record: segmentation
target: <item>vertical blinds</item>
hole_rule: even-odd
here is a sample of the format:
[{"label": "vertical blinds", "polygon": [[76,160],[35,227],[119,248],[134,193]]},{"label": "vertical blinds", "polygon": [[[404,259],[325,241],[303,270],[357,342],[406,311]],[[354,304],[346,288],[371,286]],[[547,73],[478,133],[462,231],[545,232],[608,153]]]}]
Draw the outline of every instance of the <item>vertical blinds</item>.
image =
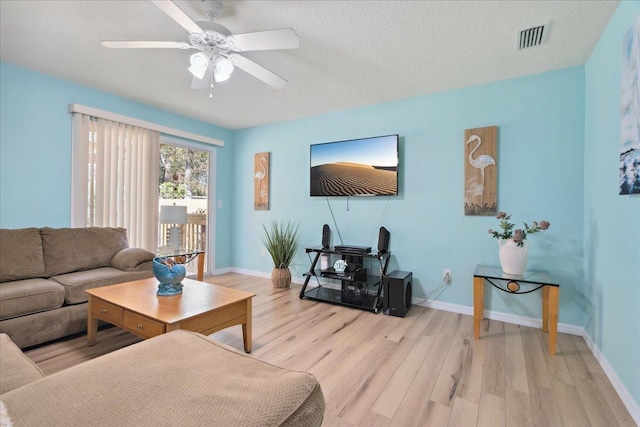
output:
[{"label": "vertical blinds", "polygon": [[93,226],[108,227],[122,227],[127,228],[130,246],[156,250],[158,231],[158,204],[159,142],[160,132],[74,112],[73,121],[72,226],[77,227]]}]

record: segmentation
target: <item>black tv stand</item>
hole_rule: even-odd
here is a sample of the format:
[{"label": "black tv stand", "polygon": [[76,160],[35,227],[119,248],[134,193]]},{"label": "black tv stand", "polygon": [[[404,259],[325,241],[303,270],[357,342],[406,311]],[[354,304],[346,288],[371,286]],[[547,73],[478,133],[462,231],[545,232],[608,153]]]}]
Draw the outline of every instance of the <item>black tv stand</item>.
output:
[{"label": "black tv stand", "polygon": [[[382,300],[381,295],[383,280],[386,274],[391,252],[366,253],[362,252],[358,253],[338,248],[316,246],[305,249],[311,262],[310,270],[304,274],[305,280],[300,293],[300,298],[355,308],[376,313],[382,309]],[[316,267],[322,255],[327,255],[335,259],[342,259],[359,267],[356,271],[338,272],[334,270],[333,263],[325,270]],[[319,277],[339,282],[339,289],[325,285],[320,282]],[[308,287],[311,277],[316,277],[317,287]],[[315,253],[315,257],[311,259],[311,253]]]}]

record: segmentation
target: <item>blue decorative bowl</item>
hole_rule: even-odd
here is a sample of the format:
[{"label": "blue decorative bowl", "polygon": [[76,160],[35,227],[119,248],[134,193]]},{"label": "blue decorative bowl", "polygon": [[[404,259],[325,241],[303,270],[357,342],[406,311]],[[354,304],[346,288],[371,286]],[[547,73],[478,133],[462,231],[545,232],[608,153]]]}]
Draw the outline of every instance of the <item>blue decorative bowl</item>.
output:
[{"label": "blue decorative bowl", "polygon": [[162,296],[168,296],[181,294],[183,286],[180,282],[186,277],[186,269],[184,265],[180,264],[176,264],[172,266],[165,264],[167,258],[163,257],[155,257],[153,260],[153,272],[156,278],[159,282],[157,295]]}]

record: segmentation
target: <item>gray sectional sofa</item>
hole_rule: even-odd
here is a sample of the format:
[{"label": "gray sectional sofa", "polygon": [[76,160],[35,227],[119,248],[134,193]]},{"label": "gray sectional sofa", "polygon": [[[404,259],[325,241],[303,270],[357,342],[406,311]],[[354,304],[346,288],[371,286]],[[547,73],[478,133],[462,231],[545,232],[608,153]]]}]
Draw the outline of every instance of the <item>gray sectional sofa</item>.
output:
[{"label": "gray sectional sofa", "polygon": [[126,229],[93,227],[85,228],[46,228],[0,229],[0,332],[6,333],[21,349],[87,330],[87,295],[83,290],[129,281],[152,277],[152,252],[138,248],[129,248]]}]

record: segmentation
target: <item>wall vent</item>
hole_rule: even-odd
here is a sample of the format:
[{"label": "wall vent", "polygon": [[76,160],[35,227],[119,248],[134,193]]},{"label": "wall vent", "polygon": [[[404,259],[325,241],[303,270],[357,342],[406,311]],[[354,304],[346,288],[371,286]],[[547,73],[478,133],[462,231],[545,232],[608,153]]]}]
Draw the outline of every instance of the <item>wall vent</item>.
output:
[{"label": "wall vent", "polygon": [[540,45],[546,43],[547,38],[549,30],[549,22],[541,25],[523,30],[519,31],[518,42],[518,50],[526,49]]}]

